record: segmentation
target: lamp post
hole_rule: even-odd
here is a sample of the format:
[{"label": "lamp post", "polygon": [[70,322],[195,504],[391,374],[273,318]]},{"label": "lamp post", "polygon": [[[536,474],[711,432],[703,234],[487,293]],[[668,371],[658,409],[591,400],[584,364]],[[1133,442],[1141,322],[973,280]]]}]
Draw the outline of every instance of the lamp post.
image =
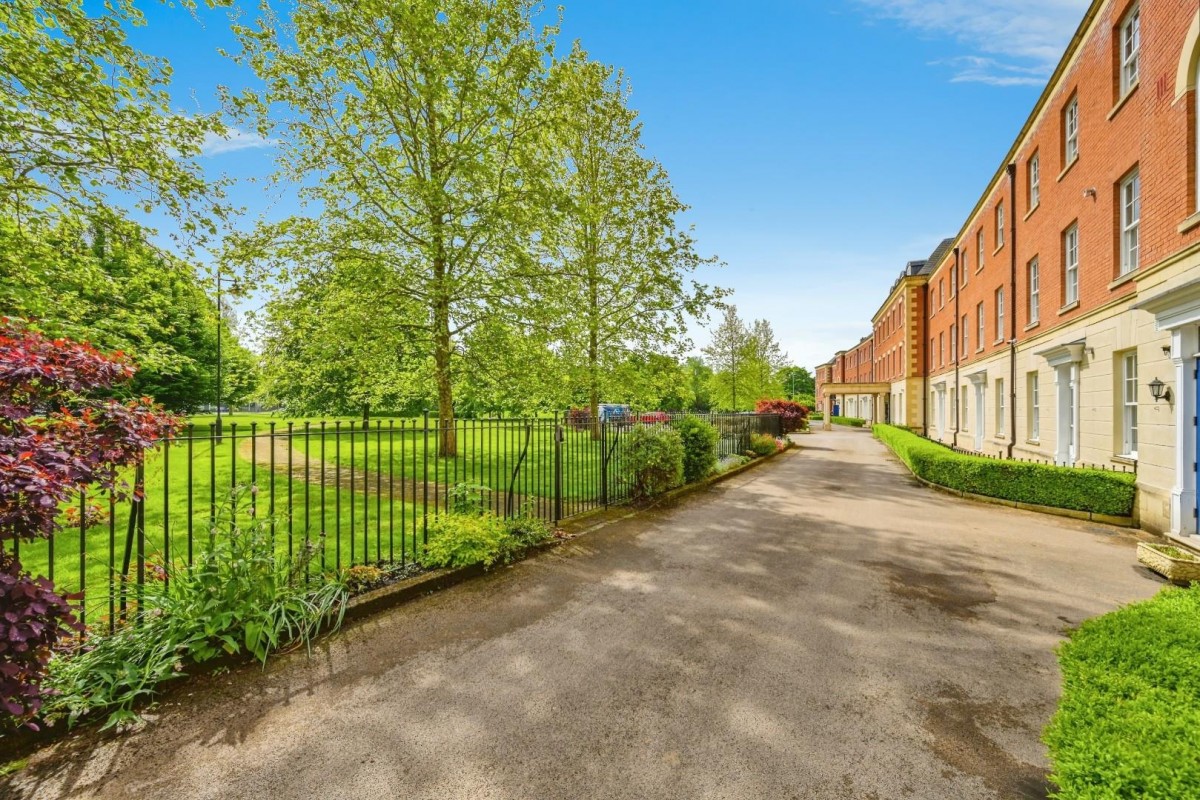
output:
[{"label": "lamp post", "polygon": [[218,266],[216,274],[217,296],[216,361],[216,413],[215,432],[219,442],[223,432],[223,424],[221,407],[222,395],[222,327],[223,320],[222,313],[222,291],[220,266]]}]

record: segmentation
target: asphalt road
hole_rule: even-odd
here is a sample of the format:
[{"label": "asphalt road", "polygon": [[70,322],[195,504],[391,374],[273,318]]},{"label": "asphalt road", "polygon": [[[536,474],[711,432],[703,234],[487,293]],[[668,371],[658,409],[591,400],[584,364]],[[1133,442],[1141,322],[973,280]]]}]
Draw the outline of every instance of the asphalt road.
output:
[{"label": "asphalt road", "polygon": [[1038,735],[1053,711],[1059,683],[1053,649],[1069,625],[1156,592],[1160,585],[1136,566],[1132,537],[1106,527],[958,500],[918,486],[865,431],[836,430],[803,437],[804,448],[667,508],[610,525],[549,553],[356,624],[307,660],[302,653],[282,658],[264,673],[252,667],[189,685],[137,732],[122,737],[78,736],[41,753],[6,789],[15,796],[136,798],[792,798],[1044,798],[1046,756]]}]

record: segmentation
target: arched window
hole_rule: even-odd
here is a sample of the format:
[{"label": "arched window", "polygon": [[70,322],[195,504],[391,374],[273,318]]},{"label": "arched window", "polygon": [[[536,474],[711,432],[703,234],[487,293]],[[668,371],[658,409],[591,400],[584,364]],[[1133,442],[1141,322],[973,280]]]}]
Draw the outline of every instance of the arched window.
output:
[{"label": "arched window", "polygon": [[1195,94],[1191,99],[1192,107],[1188,109],[1191,128],[1189,132],[1191,152],[1187,156],[1187,163],[1192,169],[1192,180],[1188,190],[1192,192],[1192,209],[1200,213],[1200,11],[1193,18],[1186,36],[1177,68],[1175,102],[1181,102],[1190,90]]}]

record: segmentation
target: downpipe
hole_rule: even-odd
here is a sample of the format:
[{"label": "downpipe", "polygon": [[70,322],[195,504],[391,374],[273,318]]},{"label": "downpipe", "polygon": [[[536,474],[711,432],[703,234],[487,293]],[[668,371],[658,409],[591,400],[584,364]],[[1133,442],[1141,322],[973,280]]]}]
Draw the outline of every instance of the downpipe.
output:
[{"label": "downpipe", "polygon": [[1017,415],[1016,410],[1016,384],[1017,307],[1018,308],[1016,287],[1017,269],[1017,230],[1016,163],[1009,163],[1007,167],[1010,189],[1010,204],[1009,208],[1010,226],[1010,290],[1009,294],[1010,310],[1010,328],[1011,334],[1009,339],[1010,371],[1008,390],[1009,394],[1009,433],[1007,449],[1007,456],[1011,460],[1014,454]]}]

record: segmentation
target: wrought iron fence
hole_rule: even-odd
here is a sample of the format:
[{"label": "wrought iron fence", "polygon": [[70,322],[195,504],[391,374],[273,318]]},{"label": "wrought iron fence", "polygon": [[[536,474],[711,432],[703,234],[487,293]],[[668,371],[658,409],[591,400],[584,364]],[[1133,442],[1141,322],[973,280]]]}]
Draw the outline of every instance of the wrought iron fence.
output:
[{"label": "wrought iron fence", "polygon": [[937,439],[917,432],[917,435],[930,442],[941,446],[956,453],[995,460],[1055,466],[1071,469],[1087,469],[1129,474],[1137,474],[1137,463],[1135,460],[1131,465],[1117,464],[1108,464],[1077,461],[1072,463],[1061,463],[1051,459],[1016,456],[1010,457],[1002,452],[992,453],[972,450],[943,442]]},{"label": "wrought iron fence", "polygon": [[718,457],[746,452],[753,434],[782,435],[780,416],[767,414],[658,414],[617,420],[541,418],[459,419],[445,426],[432,418],[347,422],[278,423],[196,427],[158,445],[126,479],[131,488],[124,499],[80,493],[78,504],[64,511],[70,526],[52,538],[20,545],[16,552],[30,573],[48,576],[62,592],[80,593],[79,609],[86,623],[112,628],[138,602],[146,581],[162,579],[167,565],[192,564],[234,487],[250,485],[251,503],[241,512],[267,526],[278,556],[292,558],[300,548],[310,549],[317,574],[361,564],[402,565],[414,560],[428,535],[429,520],[452,509],[452,488],[467,483],[481,509],[506,517],[532,515],[552,523],[629,500],[632,478],[626,445],[629,431],[637,424],[672,425],[683,416],[697,416],[718,428]]}]

